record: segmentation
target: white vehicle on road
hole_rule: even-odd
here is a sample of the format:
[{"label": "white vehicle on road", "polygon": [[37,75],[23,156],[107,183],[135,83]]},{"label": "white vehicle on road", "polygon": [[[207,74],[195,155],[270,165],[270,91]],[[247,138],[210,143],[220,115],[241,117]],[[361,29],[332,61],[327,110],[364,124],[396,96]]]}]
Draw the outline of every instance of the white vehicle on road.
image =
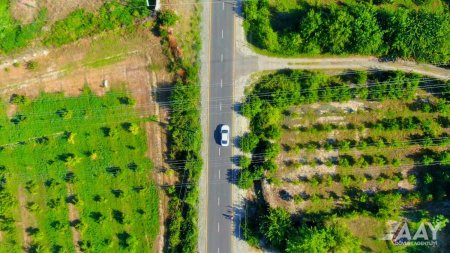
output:
[{"label": "white vehicle on road", "polygon": [[221,136],[221,142],[220,142],[222,146],[229,146],[229,139],[230,127],[227,125],[222,125],[220,130]]}]

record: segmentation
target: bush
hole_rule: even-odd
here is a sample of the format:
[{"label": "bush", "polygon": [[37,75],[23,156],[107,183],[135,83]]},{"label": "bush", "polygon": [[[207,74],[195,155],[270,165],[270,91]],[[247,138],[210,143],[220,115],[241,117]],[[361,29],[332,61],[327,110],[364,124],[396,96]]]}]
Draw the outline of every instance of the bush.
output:
[{"label": "bush", "polygon": [[28,61],[26,64],[26,69],[31,70],[36,70],[38,66],[38,63],[35,61]]},{"label": "bush", "polygon": [[180,17],[172,10],[168,9],[159,12],[158,15],[157,21],[159,25],[171,27],[169,26],[173,26],[179,21]]},{"label": "bush", "polygon": [[26,105],[30,103],[30,102],[29,98],[23,95],[13,94],[10,99],[10,103],[12,104],[21,105]]}]

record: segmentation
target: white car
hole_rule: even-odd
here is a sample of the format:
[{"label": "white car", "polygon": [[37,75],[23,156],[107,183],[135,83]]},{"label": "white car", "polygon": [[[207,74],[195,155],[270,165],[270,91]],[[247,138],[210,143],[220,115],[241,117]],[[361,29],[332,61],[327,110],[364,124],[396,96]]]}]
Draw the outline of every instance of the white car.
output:
[{"label": "white car", "polygon": [[228,125],[222,125],[220,130],[221,136],[221,145],[224,146],[229,146],[229,142],[230,128]]}]

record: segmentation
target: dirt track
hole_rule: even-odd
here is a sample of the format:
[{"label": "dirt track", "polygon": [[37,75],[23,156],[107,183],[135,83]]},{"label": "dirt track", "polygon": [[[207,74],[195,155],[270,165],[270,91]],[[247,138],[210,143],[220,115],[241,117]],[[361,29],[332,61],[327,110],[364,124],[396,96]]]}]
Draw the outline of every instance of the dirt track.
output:
[{"label": "dirt track", "polygon": [[260,71],[265,71],[285,69],[308,69],[312,70],[317,69],[337,70],[354,69],[385,70],[400,70],[406,72],[412,72],[444,80],[450,80],[450,70],[442,68],[429,64],[420,64],[408,61],[382,62],[377,58],[372,56],[333,57],[312,57],[290,58],[283,58],[271,57],[255,53],[250,47],[245,38],[244,30],[242,24],[242,18],[238,17],[235,22],[236,28],[236,61],[235,65],[236,73],[236,78],[254,73]]}]

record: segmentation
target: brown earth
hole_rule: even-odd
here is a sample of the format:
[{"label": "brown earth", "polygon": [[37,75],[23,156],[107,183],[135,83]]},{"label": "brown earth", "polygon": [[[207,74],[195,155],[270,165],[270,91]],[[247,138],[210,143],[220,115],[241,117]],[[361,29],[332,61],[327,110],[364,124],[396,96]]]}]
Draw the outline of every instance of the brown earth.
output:
[{"label": "brown earth", "polygon": [[[81,241],[81,235],[80,233],[75,227],[71,226],[72,240],[74,248],[76,253],[80,253],[81,252],[78,246],[78,242]],[[80,216],[79,215],[78,211],[74,205],[70,203],[68,205],[69,221],[71,222],[79,219]],[[67,187],[68,196],[71,196],[73,193],[72,185],[71,184],[67,184],[66,183]]]},{"label": "brown earth", "polygon": [[17,222],[17,227],[18,225],[20,231],[22,231],[22,238],[24,247],[28,247],[29,246],[31,242],[31,238],[26,231],[28,227],[31,227],[36,226],[36,221],[34,216],[27,210],[26,205],[27,202],[25,193],[23,188],[19,186],[18,191],[18,196],[20,215],[20,220],[21,221]]},{"label": "brown earth", "polygon": [[13,0],[11,4],[11,11],[14,18],[24,23],[30,23],[35,18],[37,14],[40,9],[47,9],[47,14],[48,20],[50,24],[67,16],[71,12],[77,9],[82,8],[89,11],[93,11],[97,9],[105,2],[108,0],[78,0],[74,1],[68,0]]},{"label": "brown earth", "polygon": [[39,10],[39,6],[38,5],[37,0],[14,0],[12,1],[11,2],[11,13],[14,18],[24,24],[31,23],[35,18]]}]

